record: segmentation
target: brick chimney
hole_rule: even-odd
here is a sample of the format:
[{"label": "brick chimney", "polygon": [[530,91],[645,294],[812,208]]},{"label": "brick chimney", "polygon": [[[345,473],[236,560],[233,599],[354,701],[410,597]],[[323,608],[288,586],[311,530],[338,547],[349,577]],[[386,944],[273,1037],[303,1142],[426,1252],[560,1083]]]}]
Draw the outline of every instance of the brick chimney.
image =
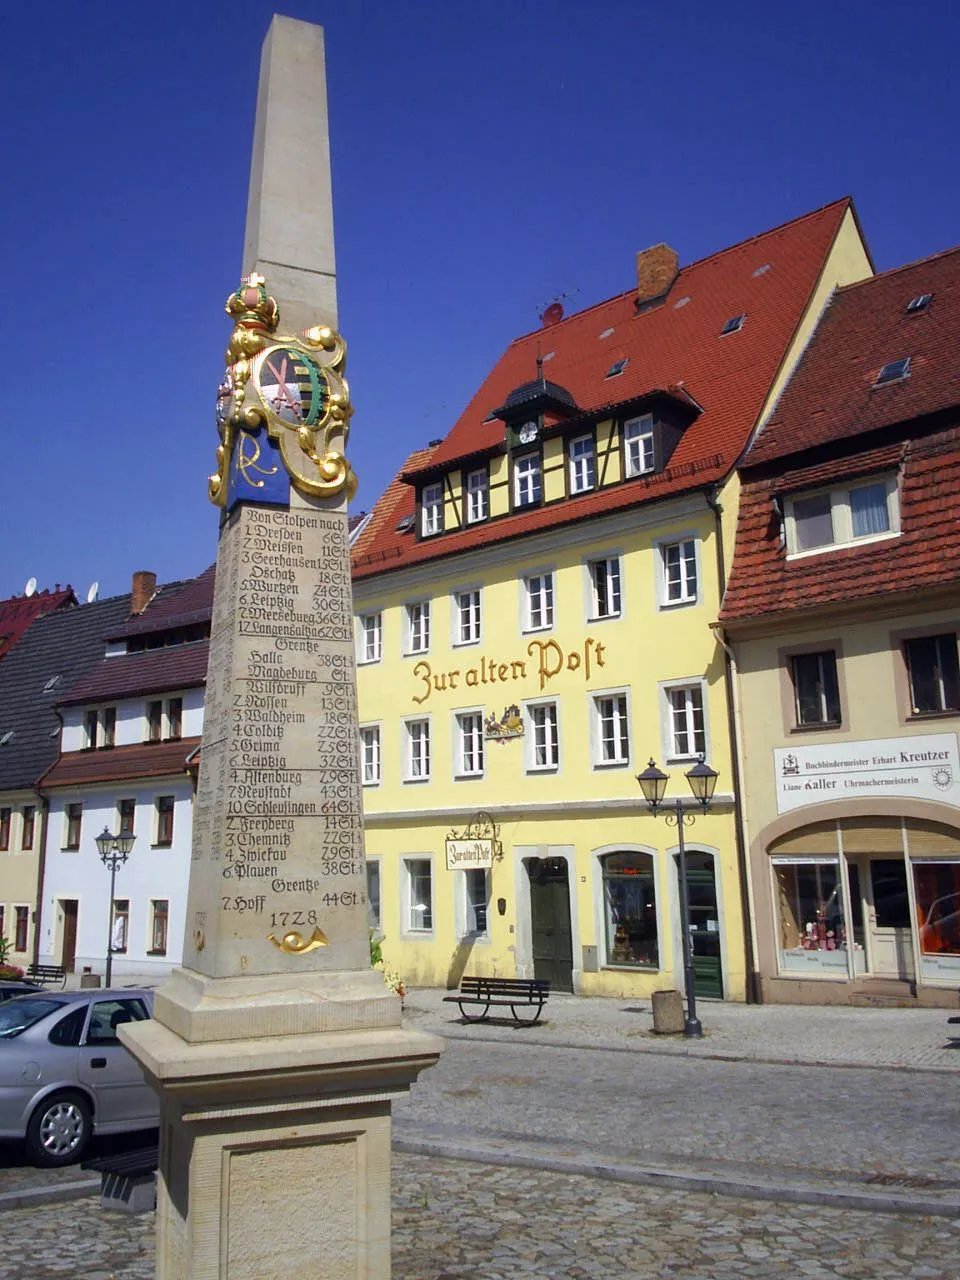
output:
[{"label": "brick chimney", "polygon": [[661,243],[637,253],[637,293],[636,304],[638,309],[662,298],[667,294],[678,273],[679,261],[677,253],[667,244]]},{"label": "brick chimney", "polygon": [[156,573],[149,571],[135,571],[132,576],[131,601],[131,615],[141,614],[156,592]]}]

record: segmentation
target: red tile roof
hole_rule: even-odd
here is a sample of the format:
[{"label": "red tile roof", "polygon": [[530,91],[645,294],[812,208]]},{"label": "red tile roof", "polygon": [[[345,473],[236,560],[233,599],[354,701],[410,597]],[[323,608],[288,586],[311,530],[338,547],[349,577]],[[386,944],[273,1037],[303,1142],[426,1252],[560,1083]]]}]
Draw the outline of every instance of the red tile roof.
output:
[{"label": "red tile roof", "polygon": [[[388,518],[375,508],[374,518],[355,544],[352,561],[356,579],[629,506],[716,481],[730,470],[748,439],[851,201],[845,199],[681,269],[663,304],[638,314],[633,290],[513,341],[444,441],[421,461],[407,460],[407,476],[475,454],[496,451],[503,444],[504,423],[484,420],[520,385],[536,378],[538,348],[544,356],[544,375],[570,392],[581,410],[593,415],[661,388],[683,389],[704,409],[685,432],[665,472],[418,543],[414,532],[398,533],[396,524],[415,509],[414,486],[392,484],[380,502],[390,508]],[[741,312],[747,315],[741,331],[720,338],[725,321]],[[610,380],[604,376],[615,361],[628,358],[624,372]]]},{"label": "red tile roof", "polygon": [[76,605],[77,601],[71,586],[64,589],[43,590],[28,596],[19,596],[0,601],[0,660],[14,646],[31,624],[41,617],[58,609]]},{"label": "red tile roof", "polygon": [[209,621],[211,617],[216,566],[212,565],[197,578],[162,586],[144,610],[112,634],[108,639],[120,639],[181,628]]},{"label": "red tile roof", "polygon": [[157,777],[175,776],[187,772],[187,757],[199,746],[200,738],[186,738],[178,740],[155,743],[133,744],[105,750],[81,751],[67,753],[61,756],[37,782],[38,789],[47,790],[56,787]]},{"label": "red tile roof", "polygon": [[106,658],[72,687],[59,705],[72,705],[140,695],[157,694],[204,685],[209,651],[209,641],[189,643]]},{"label": "red tile roof", "polygon": [[[944,587],[952,588],[955,601],[960,570],[960,426],[912,441],[888,443],[878,448],[747,482],[742,489],[734,561],[720,616],[727,623],[840,605],[852,599],[880,599]],[[901,534],[896,538],[832,550],[789,560],[780,542],[780,520],[772,505],[773,496],[894,468],[903,460],[900,494]]]},{"label": "red tile roof", "polygon": [[[825,313],[776,410],[752,446],[745,465],[758,466],[816,446],[828,445],[960,405],[960,249],[954,249],[839,289]],[[883,365],[910,356],[910,375],[903,381],[875,387],[876,376]],[[912,315],[905,312],[909,301],[928,292],[933,295],[929,307]]]}]

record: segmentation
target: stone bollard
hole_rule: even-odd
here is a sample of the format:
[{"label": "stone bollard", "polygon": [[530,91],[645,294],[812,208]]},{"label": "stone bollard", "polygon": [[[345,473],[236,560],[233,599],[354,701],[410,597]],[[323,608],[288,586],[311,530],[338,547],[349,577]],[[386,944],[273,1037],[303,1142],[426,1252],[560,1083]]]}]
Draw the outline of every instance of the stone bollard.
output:
[{"label": "stone bollard", "polygon": [[664,990],[653,993],[652,998],[653,1020],[653,1031],[658,1034],[675,1034],[682,1033],[684,1029],[684,1013],[681,993],[677,990]]}]

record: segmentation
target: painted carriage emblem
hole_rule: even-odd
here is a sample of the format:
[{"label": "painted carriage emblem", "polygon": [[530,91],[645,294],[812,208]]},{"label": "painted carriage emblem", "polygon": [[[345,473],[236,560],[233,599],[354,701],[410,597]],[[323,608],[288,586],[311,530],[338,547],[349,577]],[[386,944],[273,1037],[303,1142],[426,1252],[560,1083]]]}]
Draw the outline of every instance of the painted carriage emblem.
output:
[{"label": "painted carriage emblem", "polygon": [[800,772],[798,759],[793,753],[789,753],[783,758],[782,769],[782,776],[792,776],[799,775]]},{"label": "painted carriage emblem", "polygon": [[948,790],[951,786],[953,782],[953,778],[952,771],[947,767],[939,767],[933,771],[933,781],[936,787],[941,790]]},{"label": "painted carriage emblem", "polygon": [[504,742],[523,736],[524,730],[523,720],[517,704],[511,704],[505,708],[502,717],[498,718],[495,712],[486,717],[484,724],[484,737],[488,740]]}]

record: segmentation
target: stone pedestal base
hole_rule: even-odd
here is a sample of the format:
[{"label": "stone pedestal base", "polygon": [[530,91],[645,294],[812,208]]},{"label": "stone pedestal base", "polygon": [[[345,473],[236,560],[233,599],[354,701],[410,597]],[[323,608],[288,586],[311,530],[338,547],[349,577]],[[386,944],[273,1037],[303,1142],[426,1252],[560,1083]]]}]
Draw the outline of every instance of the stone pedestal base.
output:
[{"label": "stone pedestal base", "polygon": [[390,1273],[391,1100],[406,1092],[421,1070],[435,1064],[443,1043],[435,1037],[391,1027],[189,1043],[157,1020],[122,1026],[120,1037],[140,1062],[161,1099],[157,1237],[157,1280],[288,1280],[291,1275],[308,1275],[314,1280],[388,1280]]}]

